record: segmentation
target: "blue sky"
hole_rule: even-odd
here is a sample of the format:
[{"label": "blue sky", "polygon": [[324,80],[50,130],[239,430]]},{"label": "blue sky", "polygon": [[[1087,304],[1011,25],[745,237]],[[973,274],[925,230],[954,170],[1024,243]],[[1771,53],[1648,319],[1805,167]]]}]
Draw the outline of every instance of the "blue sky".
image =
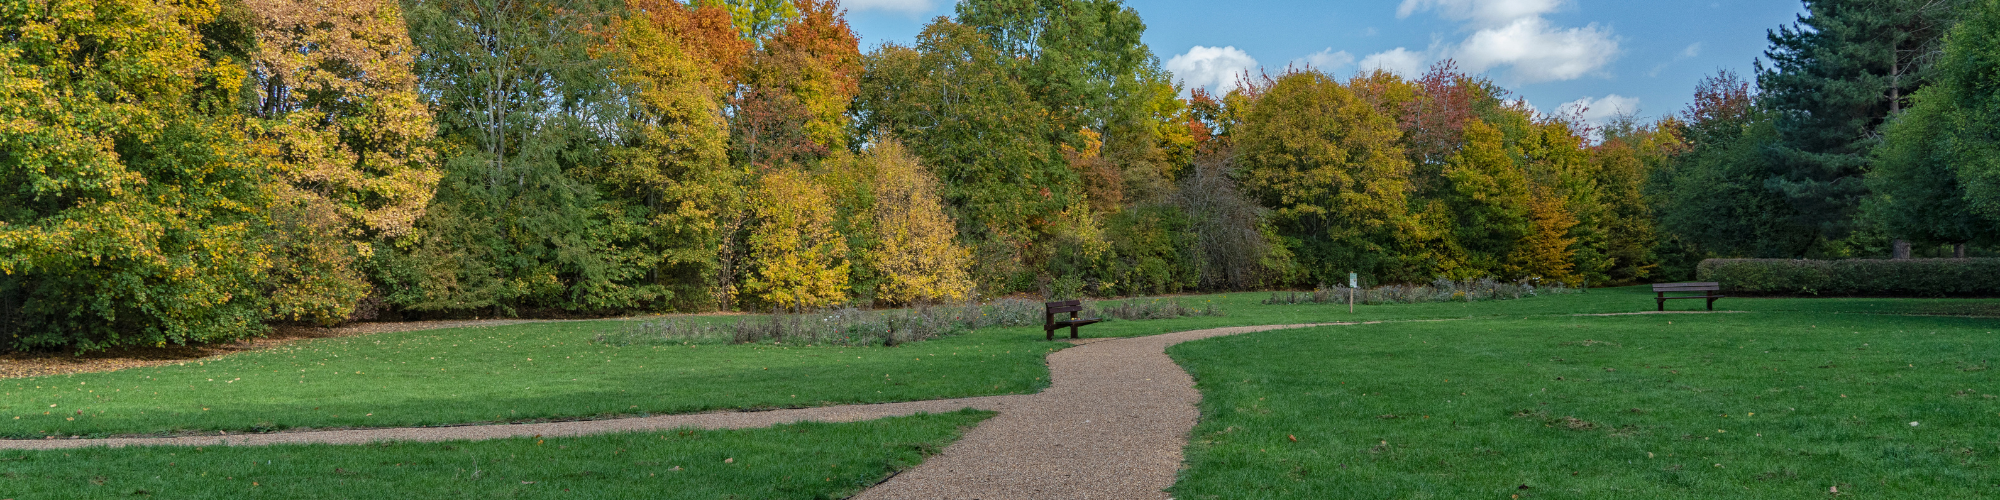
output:
[{"label": "blue sky", "polygon": [[[1246,0],[1225,2],[1185,0],[1127,0],[1148,25],[1144,40],[1167,68],[1189,85],[1217,89],[1234,84],[1229,76],[1242,67],[1278,69],[1303,61],[1343,76],[1378,67],[1399,72],[1420,72],[1439,58],[1450,57],[1466,69],[1479,71],[1542,110],[1555,111],[1569,103],[1589,103],[1586,118],[1597,121],[1619,110],[1650,118],[1679,111],[1686,105],[1698,80],[1723,68],[1748,75],[1766,45],[1765,31],[1793,22],[1804,10],[1797,0],[1701,1],[1519,0],[1386,0],[1364,1]],[[843,0],[865,51],[883,42],[908,44],[933,17],[952,14],[952,0]]]}]

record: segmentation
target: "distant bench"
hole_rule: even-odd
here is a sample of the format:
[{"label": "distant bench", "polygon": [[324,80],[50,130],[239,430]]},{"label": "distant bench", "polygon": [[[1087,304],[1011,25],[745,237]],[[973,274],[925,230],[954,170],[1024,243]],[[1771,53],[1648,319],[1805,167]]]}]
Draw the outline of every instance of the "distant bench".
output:
[{"label": "distant bench", "polygon": [[[1689,282],[1685,283],[1676,283],[1656,284],[1652,285],[1659,311],[1664,311],[1664,305],[1667,300],[1682,299],[1706,299],[1707,309],[1712,311],[1715,300],[1726,297],[1715,293],[1720,290],[1719,283],[1711,282]],[[1668,293],[1687,293],[1690,292],[1701,292],[1701,295],[1691,295],[1669,296]]]},{"label": "distant bench", "polygon": [[[1047,340],[1053,341],[1055,331],[1064,327],[1069,327],[1072,339],[1078,338],[1078,327],[1102,321],[1097,318],[1078,318],[1078,314],[1083,308],[1079,300],[1065,300],[1045,303],[1045,331]],[[1057,319],[1055,315],[1066,312],[1070,314],[1068,319]]]}]

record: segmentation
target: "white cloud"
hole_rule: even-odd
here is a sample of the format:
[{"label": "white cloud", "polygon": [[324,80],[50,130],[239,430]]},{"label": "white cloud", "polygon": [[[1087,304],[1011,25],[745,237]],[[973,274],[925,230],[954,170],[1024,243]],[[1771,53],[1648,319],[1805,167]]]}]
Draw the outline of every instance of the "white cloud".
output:
[{"label": "white cloud", "polygon": [[1697,42],[1690,45],[1683,50],[1677,60],[1698,57],[1702,49],[1702,43]]},{"label": "white cloud", "polygon": [[1398,8],[1398,18],[1406,18],[1417,11],[1434,10],[1442,17],[1455,20],[1470,20],[1482,27],[1501,26],[1526,17],[1533,17],[1556,10],[1564,4],[1566,0],[1404,0]]},{"label": "white cloud", "polygon": [[1308,67],[1326,72],[1331,72],[1354,62],[1356,57],[1345,51],[1334,51],[1329,47],[1317,53],[1311,54],[1299,59],[1292,60],[1292,67],[1302,68]]},{"label": "white cloud", "polygon": [[1457,47],[1450,50],[1450,55],[1472,72],[1480,72],[1502,66],[1510,67],[1515,78],[1525,83],[1576,79],[1586,75],[1598,73],[1619,55],[1618,42],[1608,29],[1600,29],[1595,23],[1582,28],[1562,29],[1539,17],[1523,17],[1503,26],[1480,29],[1469,36]]},{"label": "white cloud", "polygon": [[932,11],[932,0],[845,0],[839,5],[853,11],[863,11],[874,10],[898,12],[913,14],[919,14]]},{"label": "white cloud", "polygon": [[1214,47],[1194,46],[1186,53],[1174,56],[1163,66],[1191,90],[1198,86],[1215,92],[1225,92],[1239,86],[1245,73],[1258,65],[1257,61],[1245,52],[1234,47]]},{"label": "white cloud", "polygon": [[1389,51],[1369,55],[1361,59],[1358,65],[1359,70],[1365,72],[1380,69],[1407,78],[1417,78],[1421,76],[1429,59],[1423,52],[1411,51],[1405,48],[1399,47]]},{"label": "white cloud", "polygon": [[1563,104],[1557,108],[1557,115],[1580,117],[1584,122],[1594,125],[1602,126],[1612,118],[1620,115],[1635,114],[1639,112],[1640,99],[1611,94],[1601,98],[1586,97]]}]

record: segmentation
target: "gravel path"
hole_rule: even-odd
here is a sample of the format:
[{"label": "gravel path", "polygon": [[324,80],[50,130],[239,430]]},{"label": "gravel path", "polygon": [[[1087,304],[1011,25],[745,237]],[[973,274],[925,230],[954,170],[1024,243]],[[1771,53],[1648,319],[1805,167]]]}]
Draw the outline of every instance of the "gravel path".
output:
[{"label": "gravel path", "polygon": [[1164,499],[1178,472],[1188,435],[1197,422],[1200,396],[1191,377],[1164,354],[1168,346],[1202,338],[1315,325],[1276,325],[1209,329],[1114,340],[1087,340],[1083,346],[1051,354],[1052,386],[1044,391],[1015,401],[937,455],[854,498],[866,500],[885,499]]},{"label": "gravel path", "polygon": [[938,455],[855,497],[861,499],[984,499],[1023,498],[1126,499],[1169,498],[1163,491],[1175,481],[1188,436],[1198,417],[1199,394],[1191,377],[1164,354],[1168,346],[1202,338],[1317,325],[1271,325],[1208,329],[1134,338],[1082,340],[1079,346],[1050,354],[1051,388],[1036,394],[750,412],[722,412],[604,420],[525,424],[340,430],[159,438],[0,440],[0,449],[52,449],[84,447],[246,445],[293,443],[363,444],[380,441],[477,440],[524,436],[570,436],[692,427],[710,429],[754,428],[799,421],[851,422],[907,415],[919,412],[942,413],[969,407],[1000,412]]}]

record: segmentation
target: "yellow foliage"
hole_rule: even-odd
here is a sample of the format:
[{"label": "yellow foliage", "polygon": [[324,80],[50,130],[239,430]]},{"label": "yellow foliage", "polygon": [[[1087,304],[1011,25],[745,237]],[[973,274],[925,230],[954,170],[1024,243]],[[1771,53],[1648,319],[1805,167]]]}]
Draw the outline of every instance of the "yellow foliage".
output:
[{"label": "yellow foliage", "polygon": [[881,241],[872,256],[874,268],[884,276],[877,289],[877,299],[897,304],[962,300],[971,292],[973,285],[968,269],[971,258],[970,250],[957,243],[955,222],[945,213],[936,178],[899,144],[891,140],[880,140],[868,153],[866,160],[874,163],[876,178],[873,218]]},{"label": "yellow foliage", "polygon": [[850,264],[845,261],[847,247],[844,239],[834,231],[835,208],[831,197],[806,175],[800,172],[781,170],[764,175],[758,182],[753,198],[757,221],[749,236],[748,241],[755,272],[745,283],[744,290],[776,306],[794,309],[824,307],[846,300]]}]

